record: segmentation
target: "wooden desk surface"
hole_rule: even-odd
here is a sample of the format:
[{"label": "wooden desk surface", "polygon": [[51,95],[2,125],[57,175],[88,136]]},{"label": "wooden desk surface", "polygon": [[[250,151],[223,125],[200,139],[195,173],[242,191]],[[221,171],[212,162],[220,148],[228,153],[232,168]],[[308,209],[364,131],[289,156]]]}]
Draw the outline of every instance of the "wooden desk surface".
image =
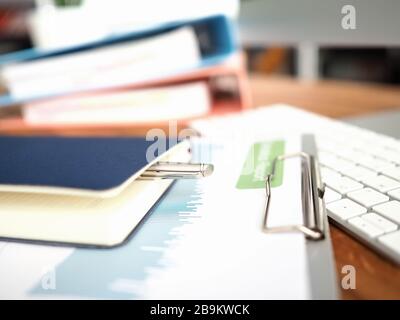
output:
[{"label": "wooden desk surface", "polygon": [[391,86],[371,84],[364,84],[356,82],[334,81],[327,80],[314,82],[304,82],[296,80],[292,78],[282,77],[278,78],[274,77],[269,78],[264,76],[254,75],[250,77],[250,83],[254,106],[282,103],[290,104],[328,117],[336,118],[366,114],[396,108],[400,108],[400,86]]},{"label": "wooden desk surface", "polygon": [[[278,78],[253,75],[250,79],[250,85],[252,93],[254,107],[276,103],[284,103],[291,104],[316,113],[336,118],[365,114],[393,108],[400,108],[400,87],[331,81],[307,82],[302,82],[289,78]],[[342,267],[346,265],[353,265],[356,270],[356,290],[341,290],[342,297],[346,299],[400,299],[400,269],[382,258],[334,226],[330,226],[338,276],[338,286],[341,287]],[[112,128],[97,129],[93,134],[136,134],[133,127],[113,131]],[[85,134],[81,130],[75,133],[70,130],[65,132],[49,132],[53,134]],[[13,133],[12,128],[0,131],[7,134]],[[18,134],[29,134],[29,130]]]},{"label": "wooden desk surface", "polygon": [[[267,78],[263,76],[252,76],[251,85],[254,106],[258,106],[276,103],[284,103],[291,104],[316,113],[335,118],[359,115],[395,108],[400,108],[400,87],[331,81],[313,82],[301,82],[288,78]],[[331,224],[330,228],[337,270],[339,288],[341,289],[342,267],[346,265],[354,265],[356,272],[356,290],[341,290],[342,298],[347,299],[400,299],[400,268],[387,261],[336,227]]]}]

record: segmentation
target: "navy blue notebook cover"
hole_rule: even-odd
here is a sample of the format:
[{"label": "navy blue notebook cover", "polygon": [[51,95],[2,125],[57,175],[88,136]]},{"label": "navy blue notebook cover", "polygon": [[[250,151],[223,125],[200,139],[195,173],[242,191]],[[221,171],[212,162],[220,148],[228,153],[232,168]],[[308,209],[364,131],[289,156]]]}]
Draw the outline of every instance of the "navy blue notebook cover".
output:
[{"label": "navy blue notebook cover", "polygon": [[[104,191],[119,186],[147,165],[146,154],[147,148],[155,141],[147,141],[143,138],[119,138],[59,137],[0,137],[0,185],[59,187],[63,188],[84,189],[98,191]],[[159,156],[156,149],[155,155]]]}]

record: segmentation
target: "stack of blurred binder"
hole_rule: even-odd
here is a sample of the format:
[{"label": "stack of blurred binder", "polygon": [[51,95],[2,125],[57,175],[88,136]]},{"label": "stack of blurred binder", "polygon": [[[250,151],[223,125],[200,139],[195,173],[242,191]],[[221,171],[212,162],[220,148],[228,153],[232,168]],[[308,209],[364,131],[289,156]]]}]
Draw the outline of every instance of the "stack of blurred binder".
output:
[{"label": "stack of blurred binder", "polygon": [[239,51],[234,25],[231,19],[221,14],[199,19],[166,23],[143,30],[111,36],[99,41],[94,41],[60,49],[43,50],[32,49],[0,56],[0,74],[2,83],[7,93],[0,98],[0,133],[79,133],[102,133],[111,128],[116,132],[143,134],[150,128],[167,129],[169,120],[176,120],[179,126],[186,126],[187,121],[203,116],[246,108],[250,103],[243,55]]}]

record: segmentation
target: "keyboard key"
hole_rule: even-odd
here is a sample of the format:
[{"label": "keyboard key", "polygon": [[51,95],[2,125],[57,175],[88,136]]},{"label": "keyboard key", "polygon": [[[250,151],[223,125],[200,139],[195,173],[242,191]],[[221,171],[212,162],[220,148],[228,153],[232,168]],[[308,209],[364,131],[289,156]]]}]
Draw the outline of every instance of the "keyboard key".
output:
[{"label": "keyboard key", "polygon": [[380,214],[381,214],[389,219],[394,221],[399,224],[400,224],[400,202],[398,201],[390,201],[373,207],[373,210]]},{"label": "keyboard key", "polygon": [[326,152],[319,152],[318,156],[319,160],[320,163],[325,166],[333,169],[336,170],[336,168],[342,168],[353,165],[353,163],[347,160],[338,157],[330,153]]},{"label": "keyboard key", "polygon": [[400,200],[400,189],[396,189],[394,190],[393,190],[389,192],[388,191],[388,195],[392,197],[397,200]]},{"label": "keyboard key", "polygon": [[[350,151],[349,149],[347,150],[341,151],[337,153],[334,152],[334,154],[336,154],[352,162],[359,163],[359,159],[362,159],[366,157],[366,152],[358,150],[351,149]],[[370,154],[368,153],[367,153],[368,156]]]},{"label": "keyboard key", "polygon": [[349,166],[341,168],[337,168],[337,172],[338,171],[344,175],[348,176],[354,179],[354,180],[361,181],[365,178],[372,176],[376,176],[377,174],[376,172],[367,168],[361,166],[355,165],[351,165],[353,166]]},{"label": "keyboard key", "polygon": [[325,187],[324,199],[325,203],[328,203],[339,200],[341,199],[341,195],[335,191],[327,187]]},{"label": "keyboard key", "polygon": [[378,240],[384,244],[387,247],[393,251],[399,254],[400,254],[400,231],[397,231],[392,233],[384,235],[378,238]]},{"label": "keyboard key", "polygon": [[363,188],[363,185],[350,178],[344,176],[334,179],[329,179],[325,182],[329,187],[343,195],[347,194],[348,192],[357,190]]},{"label": "keyboard key", "polygon": [[368,208],[381,203],[389,201],[389,197],[370,188],[366,188],[359,190],[348,193],[347,196],[351,199]]},{"label": "keyboard key", "polygon": [[320,164],[327,167],[333,168],[335,165],[338,158],[334,155],[331,153],[326,152],[324,151],[320,151],[318,154],[318,159]]},{"label": "keyboard key", "polygon": [[327,209],[330,214],[334,217],[338,218],[339,219],[346,220],[353,217],[358,216],[367,212],[367,209],[358,204],[351,200],[347,199],[341,199],[343,200],[336,201],[331,203],[327,205]]},{"label": "keyboard key", "polygon": [[364,145],[360,148],[359,152],[363,154],[367,154],[373,157],[376,157],[384,160],[388,162],[392,162],[381,154],[386,150],[384,146],[378,143],[376,144],[370,142],[372,141],[365,141]]},{"label": "keyboard key", "polygon": [[380,144],[384,146],[386,149],[394,151],[400,152],[400,141],[394,138],[383,135],[379,135],[379,137],[378,139]]},{"label": "keyboard key", "polygon": [[395,164],[400,164],[400,153],[399,151],[391,150],[384,148],[386,149],[381,150],[381,151],[379,154],[380,157],[383,158],[390,160],[392,162],[397,163]]},{"label": "keyboard key", "polygon": [[379,175],[377,176],[373,176],[363,179],[363,182],[367,185],[379,191],[380,192],[385,193],[391,190],[398,188],[400,188],[400,182],[397,181],[387,177],[383,175]]},{"label": "keyboard key", "polygon": [[389,177],[400,181],[400,167],[389,167],[382,169],[381,173]]},{"label": "keyboard key", "polygon": [[362,216],[363,219],[368,221],[377,227],[381,229],[386,233],[392,232],[396,230],[397,230],[397,225],[379,215],[375,213],[369,213]]},{"label": "keyboard key", "polygon": [[320,151],[326,151],[330,153],[336,153],[337,151],[341,146],[336,142],[331,140],[324,137],[320,137],[316,136],[316,143]]},{"label": "keyboard key", "polygon": [[393,164],[388,161],[378,158],[372,157],[374,156],[368,156],[366,153],[365,156],[362,158],[357,159],[357,163],[372,170],[379,172],[385,168],[389,166],[393,166]]},{"label": "keyboard key", "polygon": [[360,217],[354,217],[356,218],[349,219],[348,222],[358,230],[372,238],[376,237],[384,233],[384,231],[380,229],[366,220],[365,220]]},{"label": "keyboard key", "polygon": [[323,180],[327,180],[331,178],[339,178],[340,176],[340,174],[333,170],[326,167],[322,167],[321,170],[322,181]]}]

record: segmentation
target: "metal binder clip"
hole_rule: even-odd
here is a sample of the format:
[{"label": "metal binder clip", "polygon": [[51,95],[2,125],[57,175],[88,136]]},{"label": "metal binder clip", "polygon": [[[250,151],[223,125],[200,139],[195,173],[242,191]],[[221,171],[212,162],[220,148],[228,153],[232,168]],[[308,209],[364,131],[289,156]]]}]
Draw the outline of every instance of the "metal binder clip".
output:
[{"label": "metal binder clip", "polygon": [[[305,235],[307,239],[316,240],[324,239],[325,230],[324,215],[324,205],[323,200],[324,190],[324,186],[321,181],[318,164],[315,158],[307,153],[302,152],[279,156],[273,160],[272,171],[266,178],[266,198],[267,196],[263,226],[263,231],[268,233],[291,232],[301,232]],[[276,166],[278,162],[295,157],[302,157],[302,199],[304,222],[302,225],[292,225],[272,227],[268,227],[267,223],[269,207],[271,200],[271,182],[274,178]]]}]

